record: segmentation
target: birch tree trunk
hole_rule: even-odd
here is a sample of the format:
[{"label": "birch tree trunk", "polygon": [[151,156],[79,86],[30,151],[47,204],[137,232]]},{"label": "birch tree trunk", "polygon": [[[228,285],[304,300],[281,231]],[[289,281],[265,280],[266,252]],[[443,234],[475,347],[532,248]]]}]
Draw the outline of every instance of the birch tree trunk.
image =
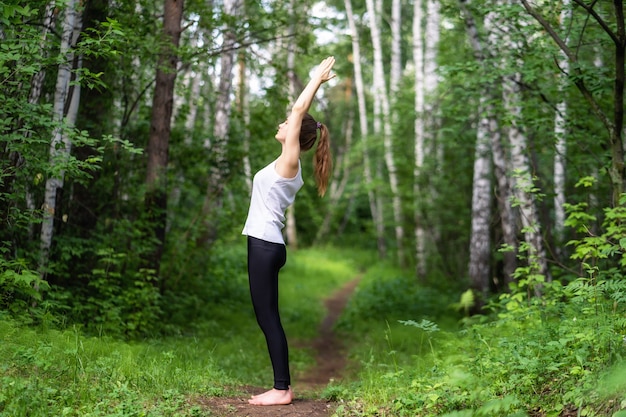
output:
[{"label": "birch tree trunk", "polygon": [[377,203],[378,198],[373,187],[373,178],[371,162],[368,151],[369,139],[368,118],[366,108],[364,84],[362,74],[359,36],[352,9],[351,0],[344,0],[350,31],[352,44],[355,85],[358,107],[360,135],[363,142],[363,165],[365,185],[367,191],[371,214],[376,232],[378,253],[380,258],[386,257],[386,246],[384,238],[384,226],[382,218],[382,214]]},{"label": "birch tree trunk", "polygon": [[[483,86],[479,110],[479,117],[480,121],[477,127],[477,148],[482,140],[480,136],[487,135],[490,139],[490,143],[494,174],[497,184],[498,196],[497,200],[504,245],[507,249],[503,254],[503,274],[505,283],[511,282],[516,268],[516,254],[517,242],[515,226],[516,222],[510,198],[511,192],[508,177],[507,155],[502,144],[498,121],[496,117],[497,113],[492,102],[495,98],[494,87],[491,82],[486,82]],[[472,218],[472,231],[470,251],[470,262],[469,273],[473,288],[483,295],[489,289],[489,278],[485,271],[489,270],[489,266],[484,258],[485,244],[482,240],[485,236],[484,224],[485,219],[476,219]],[[474,52],[475,58],[486,74],[491,70],[487,63],[487,55],[475,21],[467,6],[469,0],[458,0],[460,5],[470,43]],[[493,13],[489,13],[485,19],[484,26],[491,38],[493,31],[492,25]],[[479,200],[482,195],[484,184],[479,184],[479,189],[473,189],[473,200]],[[475,165],[479,164],[478,170],[475,166],[475,176],[477,170],[485,173],[484,163],[475,161]],[[472,215],[482,215],[473,206]],[[485,156],[477,150],[476,155]],[[476,241],[478,246],[473,246]],[[489,42],[494,43],[495,39]],[[474,236],[475,231],[478,235]]]},{"label": "birch tree trunk", "polygon": [[[530,266],[538,273],[544,276],[546,280],[550,279],[541,230],[541,225],[536,204],[534,189],[534,180],[528,155],[526,154],[527,140],[525,135],[518,124],[522,119],[521,74],[517,72],[503,79],[503,102],[504,108],[511,120],[507,130],[511,156],[511,163],[514,185],[512,189],[515,200],[514,204],[518,206],[527,249],[526,255]],[[513,51],[520,50],[522,46],[511,37],[507,24],[502,21],[499,27],[502,33],[500,37],[501,44],[506,50]],[[522,67],[521,62],[512,62],[513,66]],[[534,287],[537,295],[538,288]]]},{"label": "birch tree trunk", "polygon": [[472,288],[478,291],[481,296],[480,302],[486,301],[489,293],[490,277],[491,244],[490,229],[492,210],[492,182],[491,178],[492,170],[490,156],[490,127],[491,121],[486,111],[486,104],[487,98],[481,95],[479,110],[479,122],[477,127],[472,191],[471,232],[470,238],[469,275]]},{"label": "birch tree trunk", "polygon": [[[424,127],[423,132],[423,145],[425,154],[430,153],[432,157],[433,175],[441,175],[440,168],[443,164],[443,148],[437,140],[437,133],[439,129],[439,117],[436,110],[436,99],[435,94],[437,90],[439,81],[437,73],[438,46],[440,35],[440,11],[439,0],[427,0],[422,2],[422,7],[426,7],[423,38],[423,80],[424,98],[422,112],[423,123]],[[425,218],[428,208],[433,206],[433,202],[437,197],[439,190],[428,181],[424,181],[424,175],[422,181],[424,188],[421,193],[421,215],[425,216],[421,219],[422,224],[430,224],[422,237],[423,241],[421,244],[423,248],[434,247],[435,241],[439,240],[440,228],[432,221],[426,222]],[[429,254],[425,251],[422,255],[422,273],[425,274],[427,266],[425,261]]]},{"label": "birch tree trunk", "polygon": [[[192,133],[194,130],[198,115],[198,102],[201,92],[201,86],[203,79],[202,74],[205,70],[203,63],[199,63],[197,67],[194,68],[185,75],[188,94],[187,104],[189,108],[185,121],[185,128],[186,134],[184,140],[184,144],[187,146],[191,146],[193,141],[193,137]],[[197,48],[198,42],[198,35],[192,37],[191,42],[191,49]]]},{"label": "birch tree trunk", "polygon": [[[398,245],[398,262],[401,267],[406,266],[406,258],[404,246],[404,231],[402,207],[394,158],[392,144],[392,132],[394,124],[400,119],[395,105],[402,76],[401,37],[401,0],[393,0],[392,5],[392,16],[390,24],[392,37],[390,75],[390,101],[394,109],[390,120],[388,118],[389,129],[388,127],[389,136],[386,142],[386,148],[385,152],[387,164],[390,174],[390,183],[392,184],[394,216],[396,224],[395,228],[396,238]],[[389,168],[390,163],[393,168]]]},{"label": "birch tree trunk", "polygon": [[[175,92],[174,105],[172,119],[178,118],[178,112],[184,102],[189,109],[184,120],[185,133],[183,143],[185,147],[189,147],[193,146],[195,126],[198,119],[198,103],[201,96],[201,86],[204,80],[203,75],[205,72],[204,63],[199,63],[192,68],[187,69],[182,77],[181,83],[183,84],[185,93],[180,97],[176,96],[176,90]],[[184,172],[178,172],[168,200],[168,207],[178,207],[182,193],[181,186],[185,181]],[[195,50],[198,46],[198,38],[201,32],[199,31],[190,38],[190,48]],[[172,224],[166,224],[166,233],[169,233]]]},{"label": "birch tree trunk", "polygon": [[[426,0],[426,15],[424,41],[424,67],[425,109],[425,122],[427,127],[425,131],[427,147],[434,157],[436,162],[434,167],[437,171],[443,163],[443,148],[437,141],[437,133],[439,130],[439,118],[436,112],[436,99],[435,94],[438,88],[439,80],[437,73],[438,46],[440,35],[440,11],[439,0]],[[430,186],[428,195],[430,200],[434,200],[439,192],[437,188]],[[433,235],[439,234],[438,227],[433,227]]]},{"label": "birch tree trunk", "polygon": [[[54,30],[55,16],[54,12],[55,6],[54,2],[50,2],[46,6],[44,13],[44,18],[42,22],[43,29],[42,30],[41,42],[39,44],[40,49],[44,51],[48,42],[48,35],[50,31]],[[44,67],[35,74],[31,82],[31,87],[29,93],[28,103],[34,105],[38,103],[40,99],[46,72]],[[34,212],[36,207],[35,199],[31,190],[27,188],[26,190],[25,201],[28,209]],[[9,157],[14,167],[21,165],[23,158],[18,152],[12,152]],[[34,224],[30,223],[28,227],[28,232],[29,238],[34,239],[35,232],[34,228]],[[27,131],[24,136],[31,137],[31,132]],[[5,182],[12,183],[14,179],[5,179]]]},{"label": "birch tree trunk", "polygon": [[[46,5],[44,13],[44,18],[42,24],[43,28],[41,41],[39,45],[43,51],[46,47],[49,32],[54,29],[54,16],[55,2],[53,1]],[[29,94],[29,104],[34,104],[38,103],[40,98],[44,79],[46,74],[45,67],[35,74],[31,82],[31,86]]]},{"label": "birch tree trunk", "polygon": [[217,229],[218,213],[223,204],[223,194],[225,179],[229,173],[229,168],[226,156],[228,141],[228,133],[230,125],[230,113],[233,71],[235,64],[235,57],[236,31],[235,26],[239,10],[242,5],[241,0],[225,0],[224,5],[224,18],[227,22],[223,34],[224,38],[220,58],[220,74],[219,85],[217,93],[218,97],[215,107],[215,114],[213,136],[210,149],[213,155],[212,163],[209,169],[209,179],[202,211],[202,216],[204,228],[200,243],[209,245],[217,238]]},{"label": "birch tree trunk", "polygon": [[[65,173],[64,166],[69,159],[72,145],[68,133],[75,124],[80,98],[80,83],[71,86],[73,68],[75,57],[73,50],[79,35],[82,23],[80,14],[77,10],[77,0],[69,0],[66,5],[60,49],[59,54],[62,60],[59,66],[55,89],[53,108],[53,119],[56,125],[53,131],[49,151],[51,169],[59,173],[46,179],[43,209],[43,215],[40,238],[40,259],[39,268],[42,278],[45,278],[50,249],[52,244],[57,203],[57,192],[63,188]],[[79,57],[77,66],[81,62]],[[64,112],[67,105],[67,114]]]},{"label": "birch tree trunk", "polygon": [[[435,99],[434,95],[439,82],[436,71],[439,40],[439,28],[440,18],[438,1],[430,0],[425,1],[421,0],[414,3],[413,33],[414,41],[414,54],[417,58],[415,81],[415,109],[417,116],[415,123],[416,142],[415,159],[415,180],[414,191],[416,204],[415,215],[416,275],[421,279],[425,279],[427,273],[426,248],[433,241],[436,228],[432,228],[433,233],[427,235],[425,228],[426,220],[424,216],[427,211],[425,207],[430,206],[437,189],[429,186],[423,174],[424,155],[430,152],[437,160],[441,160],[441,147],[437,146],[436,135],[439,122],[435,110]],[[420,190],[420,185],[425,188]]]},{"label": "birch tree trunk", "polygon": [[[369,17],[370,29],[374,54],[373,95],[375,101],[374,128],[374,134],[383,138],[385,164],[387,168],[391,193],[398,260],[400,265],[404,265],[404,232],[402,216],[402,209],[398,186],[397,172],[394,159],[392,144],[392,136],[389,98],[386,86],[382,52],[382,44],[379,25],[381,0],[377,0],[376,10],[372,0],[366,0]],[[379,110],[376,106],[380,106]]]},{"label": "birch tree trunk", "polygon": [[[567,134],[565,126],[568,109],[566,100],[562,99],[557,105],[555,113],[554,129],[555,133],[555,150],[553,174],[554,178],[554,188],[555,192],[554,201],[554,211],[555,215],[554,226],[554,233],[556,240],[556,251],[560,256],[564,234],[565,212],[564,206],[566,201],[565,194],[565,168],[567,148],[566,141]],[[564,97],[564,92],[566,85],[565,74],[569,74],[569,62],[566,55],[563,53],[558,65],[562,73],[559,76],[559,97]],[[563,33],[567,32],[567,25],[571,18],[572,13],[570,0],[562,0],[562,8],[560,16],[560,26]],[[564,42],[569,45],[569,36],[566,36]]]},{"label": "birch tree trunk", "polygon": [[424,48],[422,22],[424,17],[423,6],[422,0],[414,0],[414,12],[412,25],[413,43],[412,47],[413,59],[415,68],[414,79],[415,98],[414,109],[415,113],[414,128],[415,138],[414,155],[415,159],[414,174],[414,191],[415,211],[414,215],[415,225],[415,243],[416,275],[419,279],[424,280],[426,275],[425,236],[423,212],[421,201],[423,197],[420,187],[424,162],[425,146],[425,91],[424,68]]},{"label": "birch tree trunk", "polygon": [[[492,113],[488,94],[482,93],[480,99],[478,110],[478,117],[479,121],[476,127],[476,138],[472,192],[471,228],[469,254],[469,266],[468,270],[471,288],[480,295],[480,302],[485,301],[489,293],[490,281],[490,270],[491,248],[490,226],[492,202],[491,193],[492,183],[491,178],[492,170],[490,156],[491,139],[494,113]],[[460,1],[467,32],[476,58],[483,66],[485,59],[481,40],[473,18],[466,8],[465,1]],[[485,92],[490,91],[489,87],[485,85]]]},{"label": "birch tree trunk", "polygon": [[[333,165],[333,180],[330,185],[329,192],[329,203],[328,205],[331,209],[327,211],[323,221],[316,235],[315,241],[318,242],[329,233],[332,217],[335,211],[331,208],[336,208],[344,194],[347,185],[349,180],[351,171],[349,158],[354,128],[354,112],[350,106],[344,119],[343,129],[345,141],[344,145],[340,147],[335,157],[335,162]],[[352,83],[350,78],[345,79],[345,103],[351,103],[352,99]]]},{"label": "birch tree trunk", "polygon": [[244,149],[243,164],[246,183],[248,190],[248,194],[250,194],[252,190],[252,171],[249,157],[250,143],[250,132],[248,127],[250,123],[250,110],[248,98],[248,78],[246,72],[246,56],[244,52],[240,50],[239,57],[239,86],[237,94],[238,100],[238,110],[243,118],[245,127],[244,132],[243,145]]},{"label": "birch tree trunk", "polygon": [[167,219],[167,170],[175,85],[177,71],[178,57],[176,51],[179,45],[182,28],[183,4],[185,0],[164,0],[164,16],[163,27],[164,43],[157,63],[156,80],[152,105],[152,111],[149,138],[147,150],[148,157],[146,179],[145,210],[148,218],[151,222],[151,233],[158,243],[146,260],[149,268],[158,275],[165,242],[165,235]]},{"label": "birch tree trunk", "polygon": [[[391,22],[390,24],[392,37],[391,42],[391,54],[390,77],[390,94],[393,101],[395,103],[402,75],[401,42],[401,0],[392,0],[392,9]],[[397,112],[394,112],[394,121],[397,116]]]}]

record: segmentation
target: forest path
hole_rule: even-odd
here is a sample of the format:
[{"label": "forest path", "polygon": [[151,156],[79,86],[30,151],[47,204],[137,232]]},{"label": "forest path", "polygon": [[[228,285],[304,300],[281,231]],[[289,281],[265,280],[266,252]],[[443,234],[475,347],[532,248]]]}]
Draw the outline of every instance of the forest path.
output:
[{"label": "forest path", "polygon": [[[347,362],[344,346],[334,333],[333,327],[338,319],[359,282],[360,278],[356,277],[324,302],[328,313],[320,325],[318,337],[310,342],[307,346],[298,345],[300,347],[311,347],[316,353],[316,365],[305,374],[295,379],[294,393],[296,397],[291,405],[279,406],[258,406],[248,405],[247,398],[235,397],[206,397],[196,399],[197,403],[210,411],[209,416],[222,417],[238,416],[255,417],[327,417],[331,415],[334,407],[333,403],[319,398],[319,392],[323,390],[331,380],[340,378]],[[247,387],[246,391],[251,395],[264,392],[267,388]]]}]

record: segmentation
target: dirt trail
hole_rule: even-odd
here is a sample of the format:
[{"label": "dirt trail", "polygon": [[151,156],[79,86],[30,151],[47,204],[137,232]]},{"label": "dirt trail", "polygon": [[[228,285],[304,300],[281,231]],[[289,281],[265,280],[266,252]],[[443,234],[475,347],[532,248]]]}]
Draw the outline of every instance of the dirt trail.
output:
[{"label": "dirt trail", "polygon": [[[198,398],[195,402],[210,410],[209,416],[222,417],[238,416],[255,417],[329,417],[335,405],[319,398],[318,394],[333,379],[340,379],[346,364],[346,357],[341,341],[336,338],[333,331],[333,327],[358,283],[359,279],[357,278],[348,283],[325,302],[327,314],[320,326],[318,338],[312,341],[310,347],[316,351],[316,365],[306,374],[294,379],[294,391],[296,398],[292,404],[284,406],[252,406],[247,403],[247,397],[224,397]],[[263,393],[266,388],[251,387],[247,390],[249,395]]]}]

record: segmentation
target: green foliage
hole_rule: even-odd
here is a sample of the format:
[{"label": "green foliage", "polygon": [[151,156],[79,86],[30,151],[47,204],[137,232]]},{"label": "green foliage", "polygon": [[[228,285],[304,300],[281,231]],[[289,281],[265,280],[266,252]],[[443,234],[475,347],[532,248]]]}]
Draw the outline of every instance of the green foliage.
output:
[{"label": "green foliage", "polygon": [[[618,273],[612,268],[606,268],[613,265],[626,268],[626,193],[620,197],[619,205],[604,209],[604,219],[602,225],[603,233],[597,235],[592,232],[592,227],[589,223],[595,221],[594,217],[586,214],[587,205],[583,203],[575,205],[565,205],[569,216],[565,224],[580,232],[586,232],[587,235],[580,240],[572,240],[567,244],[575,246],[575,251],[572,255],[572,259],[580,260],[582,266],[588,275],[593,278],[601,278],[606,275],[611,275]],[[600,268],[608,270],[600,272]]]},{"label": "green foliage", "polygon": [[430,319],[440,318],[444,316],[454,315],[449,306],[452,304],[453,294],[427,286],[420,285],[416,279],[409,273],[397,269],[385,263],[379,263],[368,270],[358,288],[355,296],[350,301],[340,320],[339,327],[348,329],[358,323],[382,323],[405,319],[409,317],[426,317]]},{"label": "green foliage", "polygon": [[245,238],[240,236],[237,243],[220,241],[216,242],[210,250],[188,247],[182,252],[175,251],[175,256],[165,262],[167,282],[163,297],[164,316],[168,318],[165,331],[185,332],[199,329],[220,320],[227,320],[230,310],[249,310],[249,293],[247,283],[247,260]]},{"label": "green foliage", "polygon": [[[0,114],[0,213],[3,223],[0,229],[0,238],[3,242],[2,277],[0,288],[2,295],[1,309],[8,311],[14,316],[37,322],[48,320],[59,322],[72,315],[93,325],[102,321],[111,326],[114,320],[86,316],[75,307],[91,305],[79,291],[73,292],[79,285],[70,284],[63,287],[58,284],[72,282],[90,265],[78,264],[76,254],[87,255],[83,260],[98,258],[94,244],[63,236],[64,229],[75,221],[63,205],[63,194],[59,192],[55,232],[57,236],[53,246],[51,264],[44,266],[39,265],[39,241],[35,239],[42,216],[41,211],[33,207],[40,207],[46,179],[52,177],[63,178],[67,189],[66,200],[70,200],[77,188],[90,186],[104,163],[105,153],[113,148],[118,152],[135,153],[139,150],[126,141],[105,134],[100,140],[95,138],[86,130],[72,128],[52,117],[52,106],[44,100],[53,87],[55,70],[61,58],[57,55],[58,39],[48,33],[46,42],[42,42],[42,31],[51,29],[37,23],[42,17],[45,2],[30,2],[28,6],[1,3],[3,41],[0,48],[0,100],[3,104]],[[124,308],[134,319],[125,322],[126,326],[115,331],[134,331],[158,320],[148,306],[147,285],[137,289],[138,283],[149,281],[154,274],[137,268],[132,273],[131,290],[122,292],[123,300],[111,300],[109,305],[100,306],[106,315],[115,315],[117,310],[113,305],[117,303],[128,303]],[[84,57],[111,58],[124,35],[116,21],[109,19],[97,28],[90,29],[81,35],[81,41],[74,52]],[[73,153],[66,158],[51,158],[49,147],[53,132],[64,135],[72,144]],[[75,71],[75,78],[89,88],[106,88],[99,73],[93,73],[87,67]],[[32,95],[31,87],[37,77],[41,77],[41,97]],[[63,5],[57,5],[56,12],[62,17]],[[93,282],[107,283],[109,276]],[[67,247],[62,247],[64,242],[71,242]],[[39,277],[45,273],[46,282]],[[93,267],[97,277],[98,268]]]},{"label": "green foliage", "polygon": [[47,282],[43,280],[38,272],[29,269],[27,262],[23,259],[9,260],[0,257],[0,311],[6,311],[17,317],[22,321],[31,322],[33,318],[28,315],[33,311],[36,304],[42,301],[44,295],[50,288]]}]

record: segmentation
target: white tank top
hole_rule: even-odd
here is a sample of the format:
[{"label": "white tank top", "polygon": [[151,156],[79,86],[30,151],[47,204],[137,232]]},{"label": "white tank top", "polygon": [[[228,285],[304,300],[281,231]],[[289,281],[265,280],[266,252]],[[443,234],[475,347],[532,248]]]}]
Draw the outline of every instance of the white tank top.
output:
[{"label": "white tank top", "polygon": [[276,160],[260,170],[254,177],[249,212],[242,233],[243,234],[274,243],[285,243],[281,232],[284,227],[286,209],[294,202],[296,194],[304,183],[302,177],[300,162],[297,174],[292,178],[284,178],[277,173],[275,168]]}]

